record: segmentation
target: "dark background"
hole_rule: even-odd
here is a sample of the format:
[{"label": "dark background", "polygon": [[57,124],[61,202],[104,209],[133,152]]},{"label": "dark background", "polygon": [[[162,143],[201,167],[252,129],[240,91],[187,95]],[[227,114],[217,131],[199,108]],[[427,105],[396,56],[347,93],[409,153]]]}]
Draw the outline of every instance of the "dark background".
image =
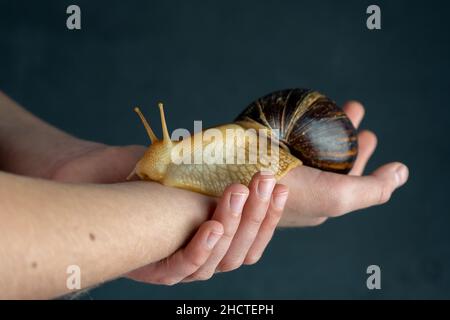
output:
[{"label": "dark background", "polygon": [[[382,12],[382,30],[372,32],[366,28],[366,11],[369,1],[117,1],[0,1],[0,88],[43,119],[80,137],[112,144],[147,144],[147,138],[131,107],[140,104],[157,128],[156,101],[164,100],[170,128],[192,128],[194,120],[203,120],[206,127],[228,121],[253,99],[274,90],[289,87],[309,87],[322,91],[341,104],[351,98],[364,102],[368,114],[362,126],[376,131],[379,139],[378,149],[369,166],[370,171],[386,162],[397,160],[405,162],[410,167],[410,182],[385,205],[369,209],[330,221],[320,227],[278,231],[261,262],[255,266],[220,275],[209,281],[168,287],[145,285],[122,279],[108,283],[91,291],[88,298],[450,298],[450,218],[447,203],[450,158],[448,140],[450,51],[448,13],[450,8],[447,1],[376,1]],[[82,31],[69,31],[66,27],[66,7],[77,3],[82,9]],[[369,291],[366,287],[366,267],[371,264],[380,265],[382,272],[382,290]]]}]

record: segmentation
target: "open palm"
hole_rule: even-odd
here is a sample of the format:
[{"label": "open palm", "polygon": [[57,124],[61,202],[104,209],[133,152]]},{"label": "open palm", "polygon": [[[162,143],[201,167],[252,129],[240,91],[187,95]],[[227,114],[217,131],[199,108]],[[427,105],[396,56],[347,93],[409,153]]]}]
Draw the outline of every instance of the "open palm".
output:
[{"label": "open palm", "polygon": [[[383,165],[367,176],[363,176],[364,170],[377,145],[377,140],[375,134],[367,130],[359,131],[358,138],[359,149],[355,164],[349,175],[331,173],[304,166],[297,167],[289,172],[280,182],[289,186],[291,195],[286,206],[281,225],[286,226],[315,226],[323,223],[329,218],[337,217],[356,210],[386,203],[390,198],[393,192],[407,181],[409,173],[407,168],[403,163],[395,162]],[[360,103],[352,101],[345,104],[343,108],[355,127],[358,128],[364,116],[364,108]]]},{"label": "open palm", "polygon": [[[359,154],[353,169],[348,175],[330,173],[304,166],[297,167],[289,172],[280,182],[289,186],[291,196],[288,199],[280,225],[285,226],[314,226],[325,222],[328,218],[342,215],[355,210],[387,202],[394,190],[407,181],[408,171],[404,164],[394,163],[384,165],[368,176],[361,176],[368,161],[376,148],[376,137],[371,131],[361,131],[358,136]],[[203,280],[209,279],[218,268],[222,271],[229,271],[239,267],[242,263],[251,264],[256,262],[262,254],[280,220],[281,210],[277,216],[269,211],[254,241],[257,250],[244,250],[245,259],[230,259],[229,244],[212,250],[205,248],[202,244],[208,230],[221,227],[227,229],[232,215],[226,214],[220,219],[222,207],[220,203],[226,200],[233,188],[244,187],[236,184],[228,188],[219,202],[212,220],[204,222],[186,247],[180,249],[171,256],[131,272],[128,276],[135,280],[158,284],[174,284],[182,281]],[[85,146],[65,159],[54,174],[53,179],[68,182],[107,183],[123,182],[147,149],[142,146],[133,146],[118,147],[86,142]],[[348,102],[343,108],[357,129],[364,115],[364,107],[356,102]],[[254,206],[249,206],[244,216],[249,218],[257,212]],[[231,237],[235,243],[232,247],[242,249],[242,239]],[[250,234],[244,222],[239,228],[241,234]],[[192,197],[204,197],[203,195],[191,193]],[[286,187],[279,185],[281,189]],[[224,268],[224,264],[229,266]]]},{"label": "open palm", "polygon": [[[358,135],[359,153],[353,169],[348,175],[330,173],[304,166],[297,167],[289,172],[280,182],[287,185],[291,190],[289,199],[280,224],[286,226],[314,226],[322,223],[330,217],[336,217],[363,208],[384,203],[388,201],[393,191],[405,183],[408,177],[408,171],[405,165],[397,162],[386,164],[367,176],[362,176],[365,167],[376,147],[377,141],[375,134],[364,129]],[[123,182],[142,156],[146,147],[134,145],[122,147],[110,146],[88,142],[85,148],[67,159],[53,177],[57,180],[71,182],[106,183]],[[343,109],[357,129],[364,116],[364,107],[358,102],[350,101],[345,104]]]}]

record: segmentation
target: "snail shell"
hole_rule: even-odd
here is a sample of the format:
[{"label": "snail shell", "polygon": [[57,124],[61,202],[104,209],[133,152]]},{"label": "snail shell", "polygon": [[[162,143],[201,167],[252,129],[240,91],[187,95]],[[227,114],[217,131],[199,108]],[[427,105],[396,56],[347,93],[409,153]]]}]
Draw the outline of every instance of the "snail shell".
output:
[{"label": "snail shell", "polygon": [[320,93],[307,89],[292,89],[277,91],[258,99],[252,103],[237,117],[235,121],[255,121],[272,129],[279,129],[278,139],[285,145],[294,156],[301,160],[304,165],[327,171],[339,173],[348,173],[352,168],[357,155],[357,137],[355,129],[346,114],[332,101]]}]

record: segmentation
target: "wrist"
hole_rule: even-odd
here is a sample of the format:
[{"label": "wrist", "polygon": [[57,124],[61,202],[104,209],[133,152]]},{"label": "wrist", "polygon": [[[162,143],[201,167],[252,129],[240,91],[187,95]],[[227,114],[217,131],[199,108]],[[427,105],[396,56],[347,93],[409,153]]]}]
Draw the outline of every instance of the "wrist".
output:
[{"label": "wrist", "polygon": [[0,91],[0,170],[17,174],[36,177],[48,178],[52,175],[52,171],[66,161],[71,158],[100,146],[99,144],[79,139],[53,126],[38,118],[23,108]]},{"label": "wrist", "polygon": [[140,257],[145,264],[158,261],[169,256],[189,241],[193,234],[203,222],[209,219],[216,206],[216,199],[192,192],[176,188],[167,187],[155,182],[132,181],[107,186],[115,190],[115,199],[123,199],[124,203],[129,211],[147,221],[146,223],[138,222],[133,222],[133,226],[137,223],[142,226],[142,233],[134,232],[135,240],[148,246],[148,250],[144,252],[138,251],[145,256]]},{"label": "wrist", "polygon": [[72,165],[76,160],[102,150],[106,149],[108,146],[104,144],[83,140],[74,137],[70,137],[64,141],[57,150],[57,153],[51,161],[46,174],[43,178],[54,180],[63,181],[70,181],[70,179],[66,179],[67,172],[70,171]]}]

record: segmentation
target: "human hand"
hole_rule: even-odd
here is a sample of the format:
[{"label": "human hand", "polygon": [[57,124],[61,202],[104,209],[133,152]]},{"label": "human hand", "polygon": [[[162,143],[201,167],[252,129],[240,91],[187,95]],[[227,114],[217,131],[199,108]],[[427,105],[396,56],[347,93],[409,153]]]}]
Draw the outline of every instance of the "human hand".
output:
[{"label": "human hand", "polygon": [[186,282],[209,279],[217,271],[225,272],[233,270],[244,264],[254,264],[259,260],[272,236],[282,214],[288,195],[288,187],[277,183],[272,175],[258,173],[253,178],[248,189],[245,185],[235,184],[228,187],[219,201],[212,218],[202,224],[187,246],[179,250],[169,257],[136,270],[128,274],[131,279],[156,284],[172,285],[181,282]]},{"label": "human hand", "polygon": [[[361,176],[368,161],[375,150],[377,142],[375,134],[365,129],[358,134],[359,151],[357,159],[353,169],[349,175],[344,175],[331,173],[304,166],[297,167],[289,172],[280,182],[290,187],[291,193],[297,195],[288,200],[285,211],[280,223],[281,226],[315,226],[324,222],[330,217],[336,217],[363,208],[387,202],[394,190],[406,182],[408,178],[408,170],[406,166],[397,162],[386,164],[367,176]],[[75,182],[100,182],[107,183],[123,181],[129,173],[145,151],[145,147],[137,146],[115,147],[92,143],[86,143],[84,148],[79,149],[61,166],[54,176],[56,180]],[[343,108],[356,128],[358,127],[364,116],[364,108],[359,102],[347,102]],[[192,193],[193,200],[201,195]],[[394,173],[398,171],[398,176]]]},{"label": "human hand", "polygon": [[[288,199],[285,211],[280,222],[280,226],[294,226],[298,227],[319,225],[324,222],[330,217],[337,217],[352,211],[387,202],[395,189],[404,184],[408,178],[408,170],[406,166],[397,162],[386,164],[367,176],[361,176],[368,161],[375,150],[377,142],[375,134],[365,129],[358,134],[359,151],[357,159],[353,169],[349,175],[344,175],[331,173],[304,166],[297,167],[289,172],[280,182],[290,187],[291,193],[297,195]],[[123,181],[146,150],[141,146],[114,147],[90,143],[87,143],[85,147],[62,165],[55,175],[56,180],[76,182],[101,182],[106,183]],[[359,102],[347,102],[343,108],[356,128],[358,127],[364,116],[364,108]],[[192,201],[203,196],[192,193]]]},{"label": "human hand", "polygon": [[86,141],[81,141],[64,156],[56,167],[51,176],[52,180],[64,182],[85,183],[113,183],[125,181],[127,177],[147,149],[143,146],[136,145],[122,146],[110,146],[103,144]]},{"label": "human hand", "polygon": [[[377,140],[374,133],[365,130],[360,132],[358,136],[359,152],[354,166],[349,175],[344,175],[321,171],[310,167],[300,166],[290,171],[280,182],[289,186],[291,193],[296,197],[290,197],[286,205],[286,209],[280,223],[281,226],[315,226],[321,224],[331,217],[337,217],[353,211],[384,203],[389,200],[393,192],[408,180],[408,168],[403,164],[396,162],[383,165],[368,176],[362,176],[365,166],[376,148]],[[357,129],[364,116],[364,108],[360,103],[352,101],[345,104],[344,110]]]},{"label": "human hand", "polygon": [[[202,223],[194,236],[186,246],[163,260],[146,266],[132,272],[128,276],[132,279],[150,283],[171,285],[181,281],[185,282],[210,279],[216,271],[227,272],[238,268],[243,264],[254,264],[260,259],[280,219],[288,194],[288,188],[282,184],[277,184],[273,176],[265,174],[256,174],[248,188],[244,185],[236,184],[229,186],[219,200],[211,220]],[[55,180],[70,182],[110,183],[123,181],[145,151],[145,147],[137,146],[115,147],[92,143],[86,143],[84,150],[80,149],[69,158],[65,162],[54,175]],[[268,186],[267,195],[262,194],[257,190],[260,183]],[[205,196],[190,192],[194,200]],[[238,203],[241,197],[242,204]]]},{"label": "human hand", "polygon": [[[202,223],[188,244],[170,256],[160,261],[143,267],[128,274],[131,279],[150,283],[171,285],[176,283],[210,279],[216,271],[227,272],[238,268],[243,264],[254,264],[260,259],[281,217],[288,194],[288,188],[282,184],[277,184],[273,176],[259,173],[254,176],[248,188],[244,185],[236,184],[229,186],[219,200],[214,213],[211,219]],[[66,161],[55,174],[55,179],[60,181],[77,182],[110,183],[124,181],[146,148],[139,146],[115,147],[96,144],[86,144],[86,149]],[[265,195],[257,191],[260,184],[268,187]],[[189,192],[195,202],[204,195]]]}]

